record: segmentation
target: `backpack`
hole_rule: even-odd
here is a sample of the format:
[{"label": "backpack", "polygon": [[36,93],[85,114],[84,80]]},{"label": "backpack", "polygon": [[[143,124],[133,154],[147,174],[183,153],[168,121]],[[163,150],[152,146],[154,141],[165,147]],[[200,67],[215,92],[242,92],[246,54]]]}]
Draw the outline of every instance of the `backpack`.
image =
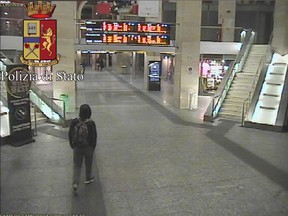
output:
[{"label": "backpack", "polygon": [[76,147],[85,147],[89,145],[88,140],[88,128],[86,124],[86,122],[89,120],[83,121],[82,122],[79,118],[78,122],[79,121],[74,127],[73,129],[72,140],[72,145]]}]

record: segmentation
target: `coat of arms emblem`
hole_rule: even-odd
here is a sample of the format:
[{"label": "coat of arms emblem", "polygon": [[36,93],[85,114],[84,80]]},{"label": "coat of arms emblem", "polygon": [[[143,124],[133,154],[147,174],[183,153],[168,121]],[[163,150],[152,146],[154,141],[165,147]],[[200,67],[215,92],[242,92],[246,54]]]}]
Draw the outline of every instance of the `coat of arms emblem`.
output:
[{"label": "coat of arms emblem", "polygon": [[[32,66],[43,66],[54,65],[58,63],[60,59],[60,55],[57,55],[57,21],[52,19],[39,20],[33,19],[23,20],[23,54],[20,58],[21,62],[24,64]],[[37,3],[30,3],[26,6],[27,14],[33,18],[40,18],[47,17],[51,16],[56,6],[49,3],[44,4],[40,1]]]}]

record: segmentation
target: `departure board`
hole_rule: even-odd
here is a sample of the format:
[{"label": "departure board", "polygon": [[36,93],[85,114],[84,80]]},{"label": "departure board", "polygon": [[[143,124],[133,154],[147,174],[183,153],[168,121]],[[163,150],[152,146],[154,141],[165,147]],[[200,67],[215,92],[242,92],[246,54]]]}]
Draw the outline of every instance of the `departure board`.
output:
[{"label": "departure board", "polygon": [[116,32],[137,33],[153,33],[166,34],[170,34],[170,26],[169,24],[159,23],[155,23],[135,22],[114,22],[110,21],[96,22],[97,21],[93,22],[89,21],[91,22],[86,22],[86,30],[89,31],[97,31],[112,32]]},{"label": "departure board", "polygon": [[170,37],[167,35],[149,35],[133,34],[129,34],[109,33],[97,33],[95,34],[87,34],[86,37],[86,42],[89,43],[104,43],[121,44],[140,45],[170,45]]},{"label": "departure board", "polygon": [[160,45],[165,46],[170,45],[170,24],[157,23],[135,22],[128,22],[98,21],[87,21],[86,24],[86,42],[89,43],[124,44],[135,45]]}]

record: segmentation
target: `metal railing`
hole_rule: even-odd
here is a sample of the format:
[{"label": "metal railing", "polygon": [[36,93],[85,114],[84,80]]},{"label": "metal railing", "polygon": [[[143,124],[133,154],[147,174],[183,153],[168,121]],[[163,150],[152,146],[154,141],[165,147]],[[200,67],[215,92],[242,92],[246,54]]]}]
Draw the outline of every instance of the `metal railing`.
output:
[{"label": "metal railing", "polygon": [[35,105],[35,103],[34,105],[31,101],[34,115],[34,134],[32,135],[36,136],[37,134],[37,110],[36,112],[37,108]]},{"label": "metal railing", "polygon": [[51,105],[52,107],[54,103],[55,105],[55,103],[52,102],[54,101],[61,101],[63,108],[62,116],[65,121],[66,121],[66,105],[64,100],[63,99],[55,98],[51,98],[47,97],[52,100]]},{"label": "metal railing", "polygon": [[[30,91],[36,95],[37,99],[37,101],[33,101],[34,100],[33,97],[32,98],[30,94],[30,99],[35,103],[43,113],[47,116],[47,112],[46,114],[45,111],[41,110],[40,106],[40,102],[41,103],[50,108],[51,109],[51,113],[50,117],[53,116],[53,113],[57,115],[60,118],[57,120],[50,118],[50,119],[52,122],[59,123],[64,126],[66,126],[67,125],[66,120],[66,105],[64,100],[47,96],[45,92],[41,91],[34,83],[32,83],[30,89]],[[54,101],[61,101],[62,105],[63,103],[63,108],[62,108]]]},{"label": "metal railing", "polygon": [[236,58],[236,60],[231,63],[223,79],[220,84],[218,89],[212,99],[208,107],[213,107],[209,109],[211,110],[207,110],[205,114],[204,119],[214,120],[213,119],[217,116],[219,112],[223,102],[229,90],[236,73],[242,71],[245,62],[247,58],[252,45],[254,43],[254,39],[255,33],[251,30],[246,30],[246,35],[240,50]]}]

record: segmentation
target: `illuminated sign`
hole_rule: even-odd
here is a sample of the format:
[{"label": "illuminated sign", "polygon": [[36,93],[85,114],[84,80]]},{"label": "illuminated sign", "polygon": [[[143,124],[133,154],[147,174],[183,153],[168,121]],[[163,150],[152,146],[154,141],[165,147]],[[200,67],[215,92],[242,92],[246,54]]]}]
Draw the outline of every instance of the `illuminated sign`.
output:
[{"label": "illuminated sign", "polygon": [[170,34],[170,26],[169,24],[157,23],[152,23],[132,22],[120,22],[104,21],[102,22],[86,22],[86,30],[89,31],[94,31],[115,32],[120,32],[141,33],[155,33],[166,34]]},{"label": "illuminated sign", "polygon": [[108,33],[109,34],[101,33],[97,33],[95,34],[90,34],[86,35],[86,42],[89,43],[116,43],[121,44],[142,45],[170,45],[170,37],[167,35],[146,35],[132,34],[128,34]]},{"label": "illuminated sign", "polygon": [[104,43],[111,44],[109,43],[136,45],[160,45],[165,46],[170,45],[170,24],[156,23],[132,22],[114,22],[110,21],[96,22],[90,22],[86,22],[86,43]]}]

